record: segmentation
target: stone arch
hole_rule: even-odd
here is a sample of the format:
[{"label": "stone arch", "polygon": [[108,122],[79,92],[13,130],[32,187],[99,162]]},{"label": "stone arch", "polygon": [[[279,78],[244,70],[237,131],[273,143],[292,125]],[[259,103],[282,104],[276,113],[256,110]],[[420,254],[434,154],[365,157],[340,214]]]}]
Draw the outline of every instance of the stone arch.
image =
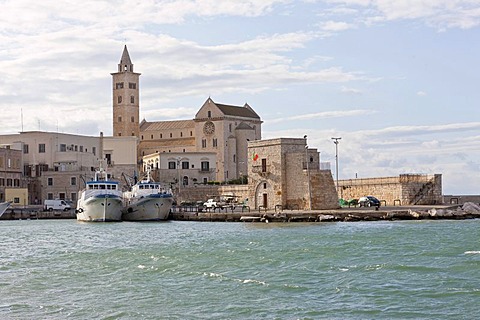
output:
[{"label": "stone arch", "polygon": [[273,186],[269,181],[265,180],[260,180],[257,184],[255,188],[255,195],[253,201],[256,210],[257,209],[260,208],[261,205],[263,210],[265,208],[268,209],[272,209],[274,206],[274,193]]}]

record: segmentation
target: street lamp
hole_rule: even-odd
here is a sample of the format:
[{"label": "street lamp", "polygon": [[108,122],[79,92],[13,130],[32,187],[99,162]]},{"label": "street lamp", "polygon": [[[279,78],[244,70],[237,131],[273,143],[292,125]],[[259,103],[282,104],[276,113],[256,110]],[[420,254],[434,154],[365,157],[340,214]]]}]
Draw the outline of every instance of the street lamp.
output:
[{"label": "street lamp", "polygon": [[340,137],[333,137],[330,139],[334,140],[335,147],[336,151],[335,155],[336,165],[336,182],[337,196],[338,194],[338,189],[339,191],[338,182],[338,148],[339,140],[343,139]]},{"label": "street lamp", "polygon": [[309,210],[312,210],[311,200],[312,202],[311,189],[310,176],[309,167],[308,150],[307,139],[307,135],[304,135],[305,143],[305,155],[306,165],[308,184],[307,182],[308,190],[308,194],[309,198],[308,205]]}]

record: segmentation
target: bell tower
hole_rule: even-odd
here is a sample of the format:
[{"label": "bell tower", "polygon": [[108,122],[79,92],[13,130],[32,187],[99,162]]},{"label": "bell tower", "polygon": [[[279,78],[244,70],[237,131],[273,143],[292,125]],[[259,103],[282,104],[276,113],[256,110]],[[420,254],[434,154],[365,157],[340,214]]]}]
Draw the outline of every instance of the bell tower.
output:
[{"label": "bell tower", "polygon": [[139,79],[140,73],[135,73],[126,45],[125,46],[118,67],[118,71],[112,74],[112,89],[113,93],[112,97],[113,101],[113,137],[124,136],[134,136],[139,137]]}]

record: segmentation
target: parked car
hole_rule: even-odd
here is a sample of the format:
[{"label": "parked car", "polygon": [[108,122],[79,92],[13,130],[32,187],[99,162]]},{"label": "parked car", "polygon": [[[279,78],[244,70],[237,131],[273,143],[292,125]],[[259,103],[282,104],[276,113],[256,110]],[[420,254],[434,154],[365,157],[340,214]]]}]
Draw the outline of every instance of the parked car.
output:
[{"label": "parked car", "polygon": [[367,207],[371,207],[373,206],[380,207],[380,202],[376,197],[370,196],[363,196],[365,197],[361,197],[358,201],[359,206],[362,207],[362,206]]}]

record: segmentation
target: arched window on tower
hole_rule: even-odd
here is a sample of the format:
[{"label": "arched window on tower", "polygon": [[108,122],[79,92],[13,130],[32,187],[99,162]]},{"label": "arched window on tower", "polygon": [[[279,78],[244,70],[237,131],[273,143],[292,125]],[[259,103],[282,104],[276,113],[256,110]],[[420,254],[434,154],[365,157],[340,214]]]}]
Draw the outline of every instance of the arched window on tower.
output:
[{"label": "arched window on tower", "polygon": [[135,101],[135,100],[134,96],[131,96],[130,98],[132,105]]},{"label": "arched window on tower", "polygon": [[118,103],[121,103],[122,101],[122,96],[118,96]]},{"label": "arched window on tower", "polygon": [[131,118],[131,122],[135,122],[135,120],[133,116]]}]

